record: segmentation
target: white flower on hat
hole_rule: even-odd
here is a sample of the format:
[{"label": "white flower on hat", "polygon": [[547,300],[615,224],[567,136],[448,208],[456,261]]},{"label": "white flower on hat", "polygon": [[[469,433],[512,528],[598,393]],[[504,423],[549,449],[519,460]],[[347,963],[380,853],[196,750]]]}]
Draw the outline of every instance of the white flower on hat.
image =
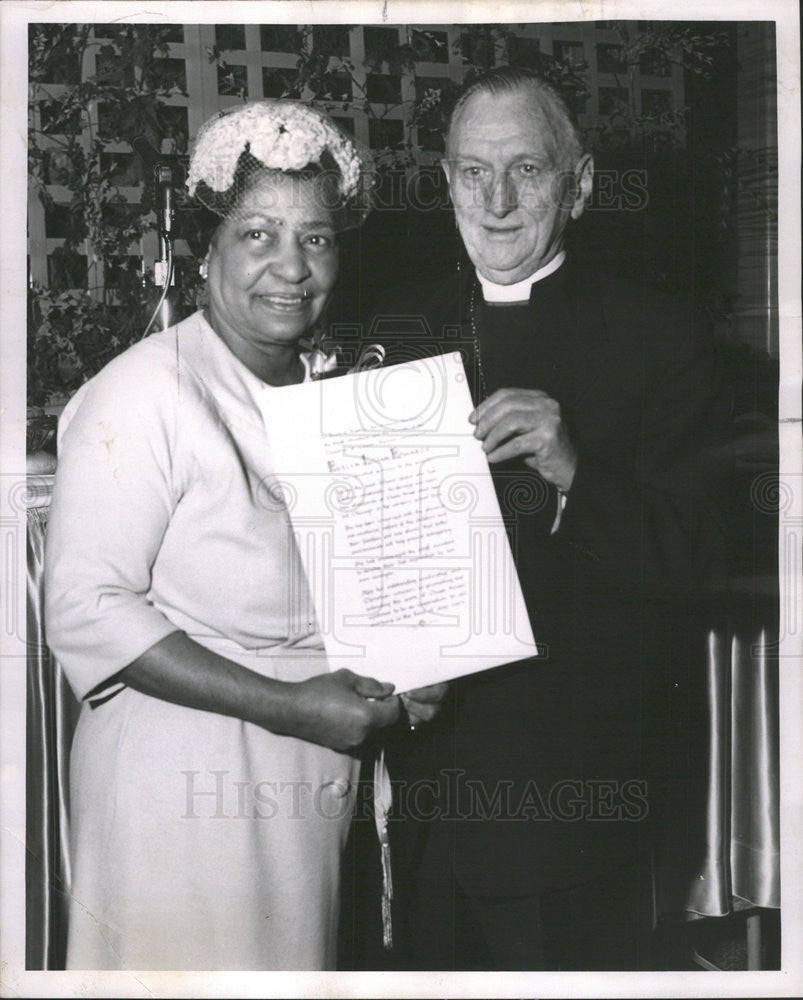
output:
[{"label": "white flower on hat", "polygon": [[199,182],[203,181],[213,191],[223,193],[231,187],[240,155],[246,150],[268,168],[293,171],[300,170],[312,163],[319,163],[324,152],[328,151],[340,170],[340,193],[345,198],[352,196],[359,188],[362,162],[351,141],[330,123],[322,114],[302,104],[285,101],[267,101],[247,104],[234,111],[221,113],[201,128],[191,160],[187,183],[190,195],[194,195]]}]

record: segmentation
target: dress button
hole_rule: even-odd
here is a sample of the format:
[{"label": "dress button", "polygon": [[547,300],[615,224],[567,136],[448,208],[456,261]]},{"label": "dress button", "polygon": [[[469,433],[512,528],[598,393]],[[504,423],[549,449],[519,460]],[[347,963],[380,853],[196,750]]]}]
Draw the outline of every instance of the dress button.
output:
[{"label": "dress button", "polygon": [[352,784],[348,781],[340,779],[336,779],[336,780],[329,782],[326,787],[329,788],[333,796],[337,798],[343,798],[348,795]]}]

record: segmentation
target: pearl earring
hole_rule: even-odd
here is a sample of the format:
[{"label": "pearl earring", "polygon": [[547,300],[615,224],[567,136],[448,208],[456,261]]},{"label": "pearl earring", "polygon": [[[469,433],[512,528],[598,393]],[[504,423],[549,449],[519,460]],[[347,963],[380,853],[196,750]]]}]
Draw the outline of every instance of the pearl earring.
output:
[{"label": "pearl earring", "polygon": [[202,280],[207,280],[208,276],[208,262],[205,258],[201,263],[199,267],[199,274]]}]

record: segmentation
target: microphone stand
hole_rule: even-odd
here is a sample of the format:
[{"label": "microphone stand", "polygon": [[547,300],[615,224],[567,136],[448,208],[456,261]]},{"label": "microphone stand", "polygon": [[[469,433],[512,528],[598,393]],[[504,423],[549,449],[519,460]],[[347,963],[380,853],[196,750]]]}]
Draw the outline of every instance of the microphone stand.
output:
[{"label": "microphone stand", "polygon": [[154,283],[163,289],[160,305],[161,329],[167,329],[170,324],[171,303],[168,294],[169,288],[175,286],[175,282],[172,229],[174,218],[173,191],[173,177],[171,167],[159,161],[154,167],[154,175],[156,187],[157,217],[157,224],[159,243],[159,258],[154,265]]}]

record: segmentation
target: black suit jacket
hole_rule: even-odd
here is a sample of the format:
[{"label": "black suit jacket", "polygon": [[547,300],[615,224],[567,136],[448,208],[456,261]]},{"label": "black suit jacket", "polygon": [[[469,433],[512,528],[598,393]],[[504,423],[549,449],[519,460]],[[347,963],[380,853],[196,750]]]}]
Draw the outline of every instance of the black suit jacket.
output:
[{"label": "black suit jacket", "polygon": [[[457,681],[438,719],[399,745],[390,772],[399,783],[397,841],[415,876],[436,879],[449,868],[467,892],[482,895],[518,895],[576,883],[622,863],[646,846],[651,821],[660,805],[660,764],[682,769],[695,752],[685,698],[704,665],[705,584],[720,551],[719,520],[704,455],[722,434],[729,408],[716,376],[711,345],[692,308],[638,285],[566,264],[532,288],[532,342],[510,357],[499,354],[512,386],[543,389],[559,402],[578,454],[578,468],[557,532],[550,535],[554,506],[522,503],[522,497],[546,494],[537,474],[514,462],[493,470],[533,628],[544,655]],[[386,346],[388,363],[460,349],[477,399],[481,393],[468,314],[472,273],[395,290],[376,306],[363,327],[363,335]]]}]

